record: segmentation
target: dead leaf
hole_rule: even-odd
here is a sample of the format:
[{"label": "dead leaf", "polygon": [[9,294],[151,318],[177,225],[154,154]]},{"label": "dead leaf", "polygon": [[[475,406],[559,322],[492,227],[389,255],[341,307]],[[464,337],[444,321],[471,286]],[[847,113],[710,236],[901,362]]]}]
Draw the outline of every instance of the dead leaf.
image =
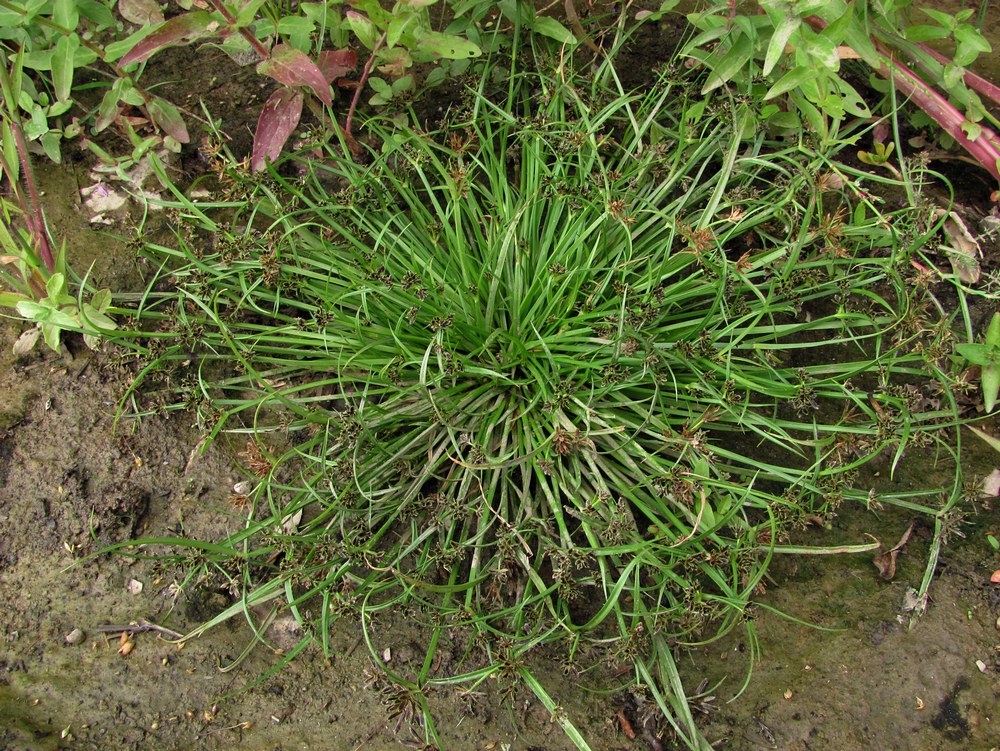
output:
[{"label": "dead leaf", "polygon": [[953,211],[937,208],[932,214],[935,221],[944,218],[942,228],[951,243],[946,249],[953,271],[960,280],[967,283],[977,283],[981,273],[979,259],[982,253],[980,244],[970,232],[959,214]]},{"label": "dead leaf", "polygon": [[285,534],[292,535],[297,531],[299,522],[300,522],[304,511],[300,508],[298,511],[284,517],[282,521],[282,529]]},{"label": "dead leaf", "polygon": [[892,549],[883,552],[874,558],[873,563],[879,571],[881,577],[886,580],[890,580],[894,577],[896,568],[896,563],[898,555],[909,539],[912,534],[914,528],[915,522],[912,522],[897,544]]},{"label": "dead leaf", "polygon": [[42,333],[41,327],[36,326],[26,330],[18,337],[13,346],[13,353],[17,356],[23,356],[30,352],[35,346]]},{"label": "dead leaf", "polygon": [[994,470],[982,481],[981,496],[985,498],[992,498],[1000,496],[1000,468]]}]

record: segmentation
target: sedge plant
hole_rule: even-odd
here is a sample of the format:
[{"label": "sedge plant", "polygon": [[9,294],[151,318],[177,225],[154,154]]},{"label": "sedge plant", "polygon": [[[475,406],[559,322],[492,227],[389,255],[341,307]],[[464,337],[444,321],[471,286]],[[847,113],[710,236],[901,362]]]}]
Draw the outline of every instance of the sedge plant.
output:
[{"label": "sedge plant", "polygon": [[[947,366],[950,336],[909,283],[910,258],[927,238],[907,208],[889,216],[824,154],[765,139],[753,102],[717,91],[705,98],[681,66],[665,68],[652,87],[632,94],[620,88],[611,55],[587,78],[539,57],[533,69],[495,60],[465,103],[432,133],[378,117],[366,124],[375,144],[363,165],[338,148],[255,176],[232,164],[219,165],[227,200],[196,203],[174,188],[175,239],[147,247],[162,272],[134,314],[147,324],[129,335],[144,363],[142,392],[169,408],[191,410],[213,438],[226,430],[240,436],[254,488],[239,499],[245,510],[226,540],[150,539],[143,550],[190,565],[191,581],[212,578],[240,593],[234,604],[191,635],[233,618],[251,618],[257,639],[268,640],[255,614],[262,605],[300,620],[304,635],[282,664],[314,643],[329,652],[331,623],[348,612],[360,618],[377,669],[419,707],[425,743],[443,746],[425,698],[435,685],[480,684],[489,677],[533,692],[581,750],[591,745],[525,660],[541,646],[631,670],[625,684],[661,710],[652,734],[705,750],[674,655],[742,627],[754,641],[752,605],[774,552],[811,520],[828,520],[844,501],[868,501],[868,488],[853,487],[857,468],[880,453],[897,462],[907,446],[945,445],[955,412]],[[372,617],[403,606],[423,620],[430,634],[426,658],[409,674],[383,663]],[[465,659],[451,676],[432,670],[441,640],[469,636]]]}]

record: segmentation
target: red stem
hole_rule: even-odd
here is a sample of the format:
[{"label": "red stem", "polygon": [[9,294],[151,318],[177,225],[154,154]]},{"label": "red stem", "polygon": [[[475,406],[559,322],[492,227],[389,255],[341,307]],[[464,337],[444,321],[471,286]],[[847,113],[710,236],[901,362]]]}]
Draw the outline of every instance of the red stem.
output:
[{"label": "red stem", "polygon": [[[979,132],[975,139],[970,140],[962,126],[970,121],[943,96],[906,66],[897,61],[892,55],[878,40],[871,39],[880,59],[875,62],[865,60],[880,76],[889,81],[900,91],[910,98],[948,133],[992,175],[1000,181],[1000,139],[994,131],[985,126],[975,125]],[[826,21],[811,15],[804,20],[815,29],[821,30],[827,27]]]},{"label": "red stem", "polygon": [[[269,51],[247,28],[238,28],[237,30],[254,48],[262,58],[267,59],[270,55]],[[231,26],[236,26],[237,20],[229,11],[220,0],[210,0],[211,3],[215,10],[221,14]]]},{"label": "red stem", "polygon": [[30,204],[30,213],[26,214],[25,219],[34,241],[36,250],[50,274],[55,273],[55,264],[37,189],[34,179],[26,143],[19,123],[15,119],[10,119],[9,124],[14,137],[24,183],[27,188]]},{"label": "red stem", "polygon": [[352,129],[353,117],[360,98],[361,93],[369,76],[375,60],[376,54],[386,40],[386,34],[383,34],[376,43],[373,48],[371,54],[364,67],[357,87],[355,91],[346,117],[344,129],[348,137],[352,137]]},{"label": "red stem", "polygon": [[[971,71],[966,71],[964,75],[965,83],[971,88],[990,99],[996,104],[1000,105],[1000,87],[985,79]],[[917,47],[943,65],[953,64],[952,60],[923,43],[917,43]]]},{"label": "red stem", "polygon": [[1000,139],[994,131],[988,127],[976,124],[979,133],[975,139],[970,139],[962,126],[968,122],[964,115],[951,104],[948,100],[907,67],[889,56],[876,44],[877,48],[891,66],[891,71],[885,63],[877,69],[878,74],[891,81],[896,88],[909,97],[944,129],[960,145],[973,156],[996,178],[1000,181],[1000,168],[997,163],[1000,158]]}]

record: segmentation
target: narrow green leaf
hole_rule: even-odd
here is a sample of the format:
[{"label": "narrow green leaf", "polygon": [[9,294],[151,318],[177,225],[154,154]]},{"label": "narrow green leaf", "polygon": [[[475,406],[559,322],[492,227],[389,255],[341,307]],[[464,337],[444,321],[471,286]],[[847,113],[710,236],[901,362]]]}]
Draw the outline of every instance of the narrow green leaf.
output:
[{"label": "narrow green leaf", "polygon": [[74,74],[74,59],[76,51],[80,44],[79,38],[76,33],[66,36],[60,36],[55,45],[52,58],[52,73],[55,92],[58,101],[63,102],[70,98]]},{"label": "narrow green leaf", "polygon": [[416,40],[417,47],[422,51],[427,52],[436,57],[448,59],[464,59],[481,55],[481,49],[474,43],[461,37],[432,31],[423,31]]},{"label": "narrow green leaf", "polygon": [[781,95],[789,91],[800,87],[804,81],[815,75],[815,71],[812,67],[806,66],[799,66],[784,74],[767,92],[764,97],[765,101]]},{"label": "narrow green leaf", "polygon": [[718,63],[714,68],[706,84],[702,90],[702,94],[706,94],[728,82],[735,76],[741,72],[746,71],[753,54],[753,46],[750,39],[745,36],[741,36],[725,56]]},{"label": "narrow green leaf", "polygon": [[791,36],[799,28],[801,21],[799,17],[790,15],[784,17],[772,34],[765,56],[762,74],[768,76],[784,53],[786,44]]},{"label": "narrow green leaf", "polygon": [[531,26],[532,31],[543,36],[553,39],[560,43],[572,46],[578,44],[578,41],[572,32],[556,19],[548,16],[537,16]]}]

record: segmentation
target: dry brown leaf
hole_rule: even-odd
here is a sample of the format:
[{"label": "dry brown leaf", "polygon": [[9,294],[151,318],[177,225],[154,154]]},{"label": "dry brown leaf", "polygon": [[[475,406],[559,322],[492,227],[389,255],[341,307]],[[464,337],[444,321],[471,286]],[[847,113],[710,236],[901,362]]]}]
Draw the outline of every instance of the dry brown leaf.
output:
[{"label": "dry brown leaf", "polygon": [[899,541],[892,549],[882,552],[872,560],[879,572],[881,577],[886,580],[890,580],[895,576],[896,563],[899,552],[903,549],[912,534],[916,522],[912,522],[904,533]]},{"label": "dry brown leaf", "polygon": [[1000,496],[1000,468],[993,470],[983,481],[981,491],[982,497],[991,498]]},{"label": "dry brown leaf", "polygon": [[946,249],[953,271],[960,280],[967,283],[977,283],[981,273],[979,259],[982,253],[980,244],[970,232],[959,214],[953,211],[937,208],[933,214],[934,220],[945,218],[942,227],[951,244]]}]

